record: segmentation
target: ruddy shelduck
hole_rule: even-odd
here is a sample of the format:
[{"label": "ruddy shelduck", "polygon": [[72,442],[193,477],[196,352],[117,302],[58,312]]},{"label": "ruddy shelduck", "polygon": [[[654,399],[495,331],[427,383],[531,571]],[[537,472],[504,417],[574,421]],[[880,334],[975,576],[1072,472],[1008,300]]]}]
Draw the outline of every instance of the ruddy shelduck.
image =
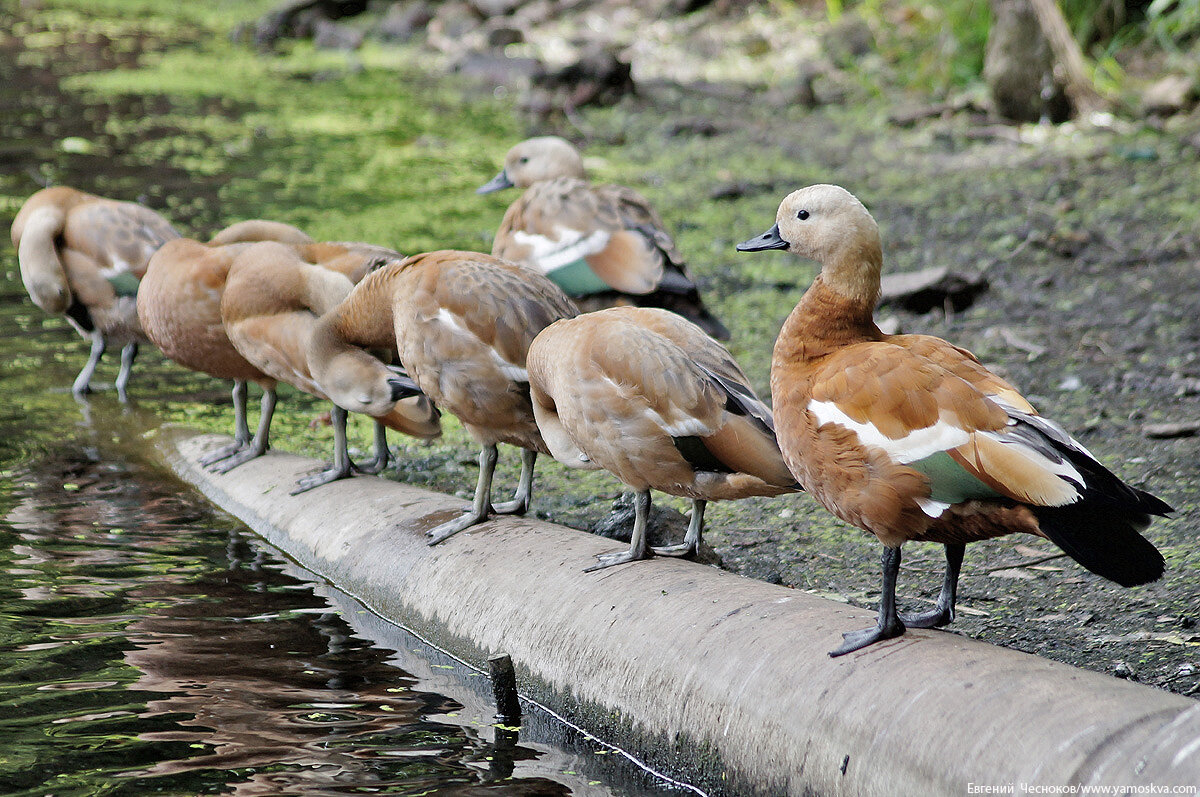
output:
[{"label": "ruddy shelduck", "polygon": [[68,187],[53,187],[36,192],[25,202],[12,223],[11,235],[24,285],[34,303],[49,314],[62,314],[92,346],[89,358],[71,387],[76,396],[86,394],[99,362],[110,344],[122,346],[120,370],[115,383],[120,400],[127,400],[127,385],[139,344],[147,341],[137,317],[135,296],[151,255],[166,242],[180,236],[165,218],[140,204],[103,198]]},{"label": "ruddy shelduck", "polygon": [[692,320],[718,339],[729,339],[728,329],[706,309],[671,235],[647,200],[631,188],[615,185],[592,185],[586,178],[582,157],[573,145],[561,138],[551,136],[528,139],[509,149],[502,170],[477,192],[486,193],[510,187],[525,188],[525,193],[508,208],[494,240],[493,255],[539,269],[572,296],[584,311],[619,305],[653,306],[668,309]]},{"label": "ruddy shelduck", "polygon": [[[462,516],[427,531],[431,546],[488,518],[489,514],[523,514],[529,506],[536,454],[549,453],[536,424],[530,402],[526,357],[530,343],[541,330],[558,319],[576,316],[577,308],[558,286],[534,270],[483,253],[445,250],[416,255],[376,270],[359,283],[339,308],[321,321],[331,328],[314,333],[314,344],[331,347],[322,356],[330,363],[363,357],[357,349],[344,347],[347,341],[358,347],[395,347],[412,387],[424,393],[442,410],[455,414],[480,446],[480,469],[472,507]],[[493,505],[490,495],[499,442],[523,448],[521,478],[513,501]],[[319,368],[314,371],[334,402],[353,408],[354,395],[340,389]]]},{"label": "ruddy shelduck", "polygon": [[800,489],[785,463],[775,438],[771,411],[756,394],[731,354],[698,326],[670,312],[654,308],[617,307],[555,322],[538,334],[529,349],[528,368],[534,415],[552,456],[570,468],[606,469],[636,491],[634,525],[629,550],[601,556],[591,571],[648,557],[646,527],[653,489],[693,500],[690,521],[683,544],[649,549],[655,554],[678,556],[694,555],[700,546],[706,501],[776,495]]},{"label": "ruddy shelduck", "polygon": [[[236,256],[252,245],[246,222],[238,222],[239,234],[218,233],[213,240],[238,242],[215,244],[180,238],[161,248],[151,259],[138,299],[138,317],[148,337],[168,358],[185,367],[221,379],[231,380],[235,420],[234,442],[207,454],[200,462],[222,473],[267,451],[269,430],[276,402],[276,379],[246,359],[232,344],[222,323],[221,304],[230,268]],[[330,263],[353,281],[374,268],[383,258],[376,247],[364,244],[358,256],[346,256],[350,246],[335,246],[328,254]],[[247,418],[248,381],[257,383],[263,390],[259,425],[251,438]],[[292,237],[286,225],[269,224],[258,228],[258,235]],[[306,259],[314,256],[308,247],[326,247],[322,244],[295,243]]]},{"label": "ruddy shelduck", "polygon": [[[952,621],[964,543],[1020,532],[1048,538],[1084,567],[1125,587],[1148,583],[1162,576],[1165,559],[1141,534],[1153,516],[1171,512],[1166,503],[1121,481],[1057,424],[1039,414],[1015,388],[985,368],[971,353],[933,336],[883,334],[871,319],[879,294],[883,251],[874,218],[854,196],[838,186],[816,184],[784,198],[772,229],[737,246],[740,251],[783,249],[817,261],[822,269],[783,326],[772,355],[771,389],[780,445],[791,471],[823,506],[843,520],[875,534],[884,545],[882,593],[876,627],[843,635],[846,641],[830,654],[838,656],[904,633],[906,627],[940,627]],[[902,618],[896,611],[895,588],[903,543],[912,540],[944,543],[947,562],[945,578],[934,610]]]},{"label": "ruddy shelduck", "polygon": [[[324,400],[329,397],[313,373],[308,356],[309,345],[320,316],[333,310],[355,287],[350,277],[327,264],[307,263],[301,254],[315,252],[316,245],[290,246],[274,242],[249,244],[232,259],[221,301],[221,315],[225,332],[236,350],[250,363],[269,376]],[[350,460],[346,434],[347,410],[335,404],[331,414],[334,434],[334,456],[331,468],[300,480],[293,494],[352,475],[354,471],[377,474],[388,462],[386,427],[420,438],[438,437],[441,433],[439,412],[424,395],[411,395],[406,386],[393,379],[383,363],[378,361],[376,370],[357,374],[358,385],[347,384],[352,375],[341,371],[336,375],[342,386],[361,393],[373,390],[378,379],[383,379],[387,398],[370,413],[375,420],[375,460],[368,465],[357,465]],[[353,256],[350,252],[336,255],[331,262],[339,263]]]}]

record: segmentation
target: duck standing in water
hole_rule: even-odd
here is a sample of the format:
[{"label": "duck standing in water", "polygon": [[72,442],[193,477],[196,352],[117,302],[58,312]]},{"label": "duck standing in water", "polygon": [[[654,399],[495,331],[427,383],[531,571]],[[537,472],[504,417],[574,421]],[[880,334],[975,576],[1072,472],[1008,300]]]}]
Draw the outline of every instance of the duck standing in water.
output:
[{"label": "duck standing in water", "polygon": [[492,254],[540,270],[577,301],[581,309],[587,311],[615,305],[658,306],[685,316],[717,339],[729,339],[729,331],[705,307],[669,232],[647,200],[631,188],[614,185],[592,185],[586,178],[581,155],[570,143],[558,137],[536,137],[517,144],[507,153],[502,171],[476,192],[485,193],[516,186],[526,192],[509,207],[496,234]]},{"label": "duck standing in water", "polygon": [[[786,321],[773,350],[771,388],[780,444],[791,471],[823,506],[843,520],[875,534],[884,545],[882,590],[877,627],[845,634],[845,642],[829,655],[838,656],[904,633],[906,627],[942,627],[953,619],[958,577],[965,543],[1020,532],[1045,537],[1090,571],[1127,587],[1153,582],[1164,573],[1164,557],[1140,534],[1152,517],[1173,511],[1166,503],[1119,480],[1058,425],[1040,415],[1012,386],[987,370],[972,354],[934,336],[882,334],[871,317],[881,289],[882,245],[875,220],[855,197],[838,186],[816,184],[785,197],[772,229],[737,246],[740,251],[783,249],[818,261],[822,270]],[[894,593],[903,543],[910,540],[944,543],[948,567],[935,609],[918,615],[899,616]]]},{"label": "duck standing in water", "polygon": [[[462,516],[428,531],[431,546],[486,519],[489,514],[523,514],[529,506],[536,454],[549,453],[536,424],[530,400],[526,357],[530,343],[541,330],[558,319],[574,317],[579,311],[557,285],[532,269],[477,252],[444,250],[415,255],[377,270],[364,279],[335,311],[321,321],[331,328],[314,333],[314,346],[327,346],[325,353],[310,352],[310,359],[334,362],[341,358],[362,358],[356,348],[394,346],[413,389],[426,394],[438,407],[457,416],[480,447],[480,470],[472,507]],[[490,495],[499,442],[523,448],[522,470],[514,500],[493,505]],[[349,407],[354,397],[338,388],[318,366],[313,371],[334,402]]]},{"label": "duck standing in water", "polygon": [[[306,262],[301,253],[313,253],[318,245],[290,246],[274,242],[260,242],[244,248],[232,259],[221,301],[221,316],[226,334],[238,353],[269,377],[323,399],[330,398],[314,374],[307,352],[321,316],[336,308],[354,288],[354,281],[329,263],[350,265],[351,276],[360,269],[351,265],[352,253],[339,253],[328,262],[317,264]],[[390,428],[421,438],[437,437],[441,433],[439,412],[425,396],[412,394],[394,378],[383,363],[375,359],[376,368],[350,372],[340,368],[323,374],[359,397],[367,395],[377,400],[371,406],[354,409],[369,409],[376,426],[374,462],[366,466],[354,465],[347,452],[347,410],[335,404],[332,415],[335,444],[332,468],[300,480],[293,494],[361,472],[378,473],[389,461],[385,429]],[[251,458],[252,449],[230,460]],[[221,468],[233,467],[227,459]]]},{"label": "duck standing in water", "polygon": [[21,277],[33,302],[49,314],[62,314],[91,345],[91,355],[73,383],[72,392],[79,396],[90,392],[90,382],[108,345],[122,345],[121,366],[115,383],[120,400],[127,401],[127,386],[139,344],[148,341],[137,318],[136,295],[151,256],[167,241],[181,237],[166,219],[142,205],[99,197],[68,187],[53,187],[36,192],[25,202],[13,222],[10,235],[17,251]]},{"label": "duck standing in water", "polygon": [[782,494],[800,489],[785,463],[775,438],[771,410],[760,400],[730,353],[695,324],[662,309],[617,307],[558,321],[541,331],[529,348],[528,367],[534,414],[550,452],[567,467],[608,470],[636,491],[634,530],[628,551],[603,555],[591,571],[648,557],[645,534],[653,489],[693,500],[689,527],[682,545],[651,549],[655,555],[688,556],[699,551],[706,501]]}]

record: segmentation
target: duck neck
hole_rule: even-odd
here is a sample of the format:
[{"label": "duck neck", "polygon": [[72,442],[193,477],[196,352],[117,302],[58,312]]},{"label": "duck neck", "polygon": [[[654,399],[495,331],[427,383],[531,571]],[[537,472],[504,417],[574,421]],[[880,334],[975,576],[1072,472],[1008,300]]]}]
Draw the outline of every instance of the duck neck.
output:
[{"label": "duck neck", "polygon": [[881,340],[883,336],[873,319],[873,309],[878,300],[881,258],[877,250],[873,253],[854,252],[854,261],[844,257],[827,263],[786,320],[775,347],[775,356],[795,360],[815,359],[845,346],[864,341]]}]

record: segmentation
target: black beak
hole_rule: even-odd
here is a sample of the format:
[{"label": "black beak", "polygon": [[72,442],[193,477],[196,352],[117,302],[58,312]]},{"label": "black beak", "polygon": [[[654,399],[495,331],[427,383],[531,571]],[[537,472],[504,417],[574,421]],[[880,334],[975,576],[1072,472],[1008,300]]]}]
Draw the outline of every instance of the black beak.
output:
[{"label": "black beak", "polygon": [[771,250],[783,250],[789,248],[789,243],[780,237],[778,224],[774,224],[767,232],[736,245],[737,251],[748,252]]},{"label": "black beak", "polygon": [[512,187],[515,185],[508,176],[505,170],[501,170],[498,174],[485,184],[476,189],[476,194],[484,194]]},{"label": "black beak", "polygon": [[391,400],[395,402],[407,397],[424,395],[413,379],[404,374],[395,374],[386,380],[391,390]]}]

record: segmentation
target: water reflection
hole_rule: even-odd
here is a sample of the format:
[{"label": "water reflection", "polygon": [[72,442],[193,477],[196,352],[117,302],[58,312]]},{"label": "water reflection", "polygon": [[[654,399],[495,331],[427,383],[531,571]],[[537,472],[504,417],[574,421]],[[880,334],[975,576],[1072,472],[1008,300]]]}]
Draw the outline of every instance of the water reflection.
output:
[{"label": "water reflection", "polygon": [[356,638],[329,605],[248,540],[233,523],[215,524],[203,505],[125,464],[63,457],[14,474],[15,487],[5,519],[3,638],[11,643],[0,657],[4,698],[0,724],[14,754],[0,758],[0,773],[20,791],[91,794],[103,784],[129,794],[146,792],[331,795],[356,793],[560,795],[572,793],[566,785],[542,778],[509,779],[514,761],[539,755],[502,736],[502,751],[462,727],[428,719],[463,708],[449,698],[420,689],[415,678],[387,663],[390,653]]}]

